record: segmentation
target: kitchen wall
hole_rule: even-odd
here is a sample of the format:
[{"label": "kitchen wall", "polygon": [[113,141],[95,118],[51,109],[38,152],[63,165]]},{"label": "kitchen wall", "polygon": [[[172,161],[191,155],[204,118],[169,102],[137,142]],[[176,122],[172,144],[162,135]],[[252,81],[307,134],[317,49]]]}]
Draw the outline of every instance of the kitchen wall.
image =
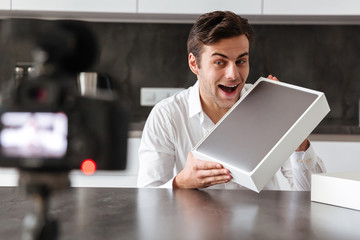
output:
[{"label": "kitchen wall", "polygon": [[[358,113],[360,94],[360,25],[254,25],[256,40],[250,55],[251,69],[248,81],[253,82],[261,76],[266,76],[271,73],[283,81],[325,92],[332,111],[315,131],[319,133],[360,133]],[[101,51],[97,62],[90,70],[108,74],[113,79],[115,87],[127,101],[132,111],[132,121],[140,122],[145,120],[152,107],[140,107],[140,87],[190,87],[196,79],[187,66],[186,42],[191,24],[119,23],[93,22],[85,23],[93,30],[101,47]],[[21,61],[32,61],[31,52],[34,46],[27,36],[20,36],[14,32],[6,20],[0,20],[0,31],[0,80],[2,84],[12,78],[15,63]],[[20,20],[24,22],[16,27],[29,27],[29,23],[33,24],[34,20]],[[38,20],[35,25],[40,25],[44,23]]]}]

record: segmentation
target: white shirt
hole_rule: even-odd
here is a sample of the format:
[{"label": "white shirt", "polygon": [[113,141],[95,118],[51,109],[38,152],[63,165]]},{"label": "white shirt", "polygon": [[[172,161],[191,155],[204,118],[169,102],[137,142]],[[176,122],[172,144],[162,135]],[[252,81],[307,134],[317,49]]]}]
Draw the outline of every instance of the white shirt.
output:
[{"label": "white shirt", "polygon": [[[139,164],[138,187],[163,187],[172,188],[172,182],[175,176],[184,168],[188,154],[193,148],[215,125],[202,109],[200,99],[198,81],[194,86],[182,91],[175,95],[163,100],[154,106],[147,120],[143,130],[142,138],[139,150]],[[310,190],[310,178],[312,173],[324,172],[325,168],[323,162],[315,154],[311,145],[306,152],[294,152],[281,168],[269,182],[264,189],[268,189],[279,190],[279,174],[283,174],[288,180],[293,190]],[[226,188],[230,189],[243,187],[233,182],[216,185],[209,188]],[[241,96],[253,86],[246,83],[241,92]]]}]

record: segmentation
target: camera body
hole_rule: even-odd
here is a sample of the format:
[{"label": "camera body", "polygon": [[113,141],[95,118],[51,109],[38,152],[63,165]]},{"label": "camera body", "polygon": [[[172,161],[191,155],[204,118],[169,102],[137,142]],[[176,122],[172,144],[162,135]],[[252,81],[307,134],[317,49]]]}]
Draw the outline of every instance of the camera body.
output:
[{"label": "camera body", "polygon": [[84,160],[91,159],[96,163],[96,168],[102,170],[121,170],[126,168],[126,162],[129,112],[113,89],[102,94],[97,94],[90,96],[82,96],[77,85],[77,75],[81,72],[89,69],[96,60],[99,48],[95,37],[92,32],[83,22],[62,20],[56,21],[10,19],[4,22],[14,38],[23,39],[25,35],[35,47],[32,49],[33,63],[31,74],[26,74],[9,82],[8,86],[2,88],[0,110],[0,167],[13,167],[28,171],[50,172],[55,171],[68,171],[72,169],[79,169]]},{"label": "camera body", "polygon": [[128,111],[114,92],[108,92],[94,96],[80,96],[76,80],[65,74],[54,74],[50,76],[41,75],[38,77],[21,79],[20,83],[12,89],[0,107],[0,167],[16,167],[24,170],[43,171],[67,171],[73,169],[79,169],[83,161],[89,159],[94,160],[97,169],[108,170],[121,170],[126,168],[127,139],[128,135]]}]

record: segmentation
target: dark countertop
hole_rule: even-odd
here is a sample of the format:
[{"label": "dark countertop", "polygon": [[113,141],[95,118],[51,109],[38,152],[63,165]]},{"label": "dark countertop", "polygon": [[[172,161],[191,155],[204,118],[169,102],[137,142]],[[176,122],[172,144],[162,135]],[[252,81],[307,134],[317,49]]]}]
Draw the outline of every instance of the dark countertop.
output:
[{"label": "dark countertop", "polygon": [[[167,240],[188,239],[192,240],[247,239],[360,239],[360,211],[353,210],[317,203],[310,201],[310,192],[263,191],[259,194],[251,191],[237,190],[184,190],[160,189],[84,188],[73,188],[52,197],[51,208],[51,213],[57,216],[61,223],[61,233],[60,240],[71,239],[84,239],[88,240],[97,239],[126,239]],[[9,240],[14,239],[20,239],[22,220],[30,206],[26,200],[19,192],[17,188],[6,188],[0,188],[1,201],[0,206],[0,238]]]}]

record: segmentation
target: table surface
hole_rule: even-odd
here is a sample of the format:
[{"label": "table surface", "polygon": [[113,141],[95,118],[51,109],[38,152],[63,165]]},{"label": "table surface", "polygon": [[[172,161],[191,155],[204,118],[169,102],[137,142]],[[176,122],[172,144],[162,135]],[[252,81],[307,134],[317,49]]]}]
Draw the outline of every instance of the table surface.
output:
[{"label": "table surface", "polygon": [[[88,240],[97,239],[125,239],[168,240],[187,239],[191,240],[248,239],[352,239],[360,239],[360,211],[322,204],[310,201],[310,192],[272,191],[263,191],[259,194],[251,191],[239,190],[183,190],[161,189],[111,188],[72,188],[65,191],[58,193],[51,197],[50,214],[60,220],[60,240],[67,239],[84,239]],[[32,206],[16,187],[1,187],[0,192],[0,239],[20,239],[23,218]]]}]

